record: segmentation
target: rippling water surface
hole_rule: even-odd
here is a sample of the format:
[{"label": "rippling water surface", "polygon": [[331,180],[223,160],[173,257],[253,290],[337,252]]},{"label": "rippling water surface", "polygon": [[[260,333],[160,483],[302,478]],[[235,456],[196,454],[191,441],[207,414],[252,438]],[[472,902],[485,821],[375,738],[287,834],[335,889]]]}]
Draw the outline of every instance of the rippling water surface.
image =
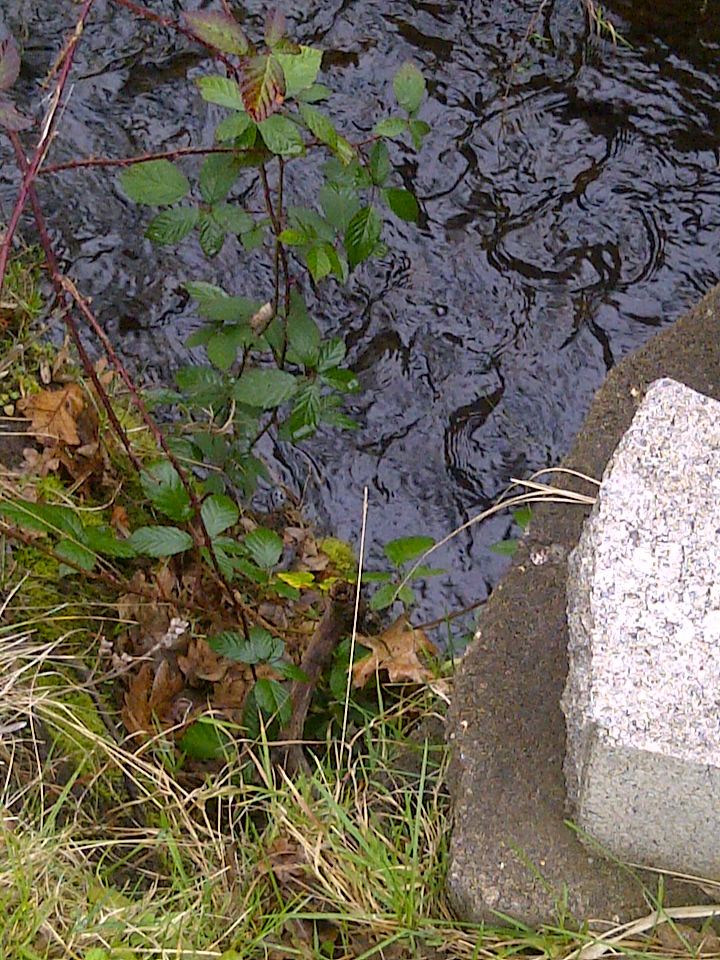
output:
[{"label": "rippling water surface", "polygon": [[[274,450],[277,482],[303,492],[309,510],[328,530],[358,541],[363,489],[369,487],[368,533],[373,557],[392,537],[420,533],[440,538],[492,502],[512,477],[555,464],[567,450],[607,369],[661,326],[673,321],[720,278],[719,65],[720,14],[715,3],[617,0],[608,11],[630,47],[614,46],[591,35],[578,0],[548,2],[536,23],[537,1],[290,0],[282,5],[296,38],[325,48],[328,80],[336,91],[328,106],[351,140],[363,138],[392,101],[392,77],[402,61],[413,59],[428,77],[430,92],[420,114],[433,128],[420,153],[394,149],[403,180],[417,193],[422,210],[420,227],[394,223],[386,234],[393,254],[357,272],[347,290],[328,288],[313,308],[327,333],[344,335],[365,390],[349,404],[362,429],[354,433],[323,433],[301,450]],[[182,341],[198,322],[181,284],[192,277],[214,280],[233,292],[267,297],[269,270],[259,254],[249,258],[229,245],[209,267],[192,243],[174,253],[151,247],[142,237],[148,217],[121,195],[114,172],[77,171],[48,178],[40,191],[59,248],[123,353],[151,381],[165,381],[187,357]],[[211,142],[214,124],[192,81],[209,67],[196,50],[103,0],[98,1],[79,48],[73,86],[49,163],[91,154],[116,157]],[[455,539],[439,558],[448,573],[426,587],[422,612],[432,616],[484,597],[505,565],[488,547],[508,533],[508,520],[500,518]],[[0,16],[25,47],[18,103],[40,117],[39,86],[79,8],[67,0],[4,0]],[[0,217],[7,218],[18,180],[11,163],[0,168]],[[253,0],[236,8],[248,31],[259,35],[266,6]],[[292,181],[299,197],[319,184],[316,171],[307,168]],[[163,0],[149,6],[168,15],[209,5]]]}]

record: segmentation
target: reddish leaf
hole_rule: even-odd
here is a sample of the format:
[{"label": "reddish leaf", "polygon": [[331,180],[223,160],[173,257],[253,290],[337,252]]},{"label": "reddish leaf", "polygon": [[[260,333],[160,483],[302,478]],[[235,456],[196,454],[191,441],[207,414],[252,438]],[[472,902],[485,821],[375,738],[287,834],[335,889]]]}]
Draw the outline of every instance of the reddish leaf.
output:
[{"label": "reddish leaf", "polygon": [[219,11],[204,11],[193,13],[184,13],[183,16],[190,31],[201,41],[226,53],[244,56],[249,52],[250,46],[249,41],[235,19],[231,16]]},{"label": "reddish leaf", "polygon": [[265,22],[265,39],[268,47],[273,48],[277,45],[284,36],[286,28],[286,18],[284,13],[273,7],[268,10]]},{"label": "reddish leaf", "polygon": [[285,77],[279,61],[273,55],[253,57],[243,65],[240,89],[245,109],[255,122],[260,122],[277,111],[284,101],[285,87]]},{"label": "reddish leaf", "polygon": [[0,92],[3,92],[10,88],[17,78],[20,71],[20,60],[16,45],[12,37],[8,35],[0,44]]},{"label": "reddish leaf", "polygon": [[22,116],[16,109],[13,104],[8,101],[0,99],[0,125],[9,130],[18,131],[29,128],[33,125],[32,121]]}]

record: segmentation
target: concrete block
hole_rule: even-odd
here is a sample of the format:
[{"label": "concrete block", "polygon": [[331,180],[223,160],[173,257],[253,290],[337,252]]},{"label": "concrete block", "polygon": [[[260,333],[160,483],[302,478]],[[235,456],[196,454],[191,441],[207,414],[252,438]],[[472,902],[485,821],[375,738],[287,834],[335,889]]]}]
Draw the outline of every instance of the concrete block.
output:
[{"label": "concrete block", "polygon": [[653,382],[605,471],[598,499],[569,562],[568,607],[570,670],[562,701],[567,727],[566,781],[575,824],[614,856],[635,863],[720,880],[720,404],[670,379]]}]

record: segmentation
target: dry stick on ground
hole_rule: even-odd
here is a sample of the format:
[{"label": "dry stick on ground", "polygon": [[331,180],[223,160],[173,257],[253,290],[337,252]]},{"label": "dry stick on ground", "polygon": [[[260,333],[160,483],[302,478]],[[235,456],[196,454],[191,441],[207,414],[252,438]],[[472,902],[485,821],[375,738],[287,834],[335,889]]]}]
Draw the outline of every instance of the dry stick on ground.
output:
[{"label": "dry stick on ground", "polygon": [[299,666],[307,677],[306,681],[293,681],[290,696],[292,711],[291,719],[281,732],[278,739],[282,742],[276,751],[274,759],[276,764],[282,766],[291,778],[301,770],[310,775],[310,768],[303,751],[302,741],[305,722],[315,689],[322,672],[329,662],[339,641],[352,624],[353,592],[350,584],[338,584],[331,592],[328,606],[312,637]]}]

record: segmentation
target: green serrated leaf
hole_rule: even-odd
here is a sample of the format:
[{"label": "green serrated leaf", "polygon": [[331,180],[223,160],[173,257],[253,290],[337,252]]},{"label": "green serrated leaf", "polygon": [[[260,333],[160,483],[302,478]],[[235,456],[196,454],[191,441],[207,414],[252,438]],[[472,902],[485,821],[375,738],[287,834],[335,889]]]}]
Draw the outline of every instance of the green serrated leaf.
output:
[{"label": "green serrated leaf", "polygon": [[257,228],[241,235],[241,240],[243,247],[246,252],[251,252],[255,249],[263,245],[265,237],[265,230],[261,227],[257,227]]},{"label": "green serrated leaf", "polygon": [[408,131],[409,127],[408,120],[400,117],[388,117],[378,122],[373,131],[376,136],[391,138],[396,138]]},{"label": "green serrated leaf", "polygon": [[273,568],[280,560],[283,550],[283,541],[275,532],[263,527],[258,527],[246,535],[243,542],[254,562],[262,569],[267,571]]},{"label": "green serrated leaf", "polygon": [[288,118],[276,113],[258,123],[259,132],[268,149],[272,154],[288,157],[303,155],[305,151],[304,141],[300,130],[296,124]]},{"label": "green serrated leaf", "polygon": [[88,548],[98,554],[122,559],[135,557],[135,552],[127,540],[119,540],[107,525],[97,527],[89,527],[85,529],[85,535]]},{"label": "green serrated leaf", "polygon": [[200,212],[199,221],[199,227],[200,245],[204,253],[210,258],[216,257],[222,249],[225,238],[225,232],[222,226],[215,219],[210,211],[204,210]]},{"label": "green serrated leaf", "polygon": [[396,587],[394,583],[387,583],[380,586],[370,599],[369,604],[370,609],[377,611],[388,608],[396,599]]},{"label": "green serrated leaf", "polygon": [[237,357],[237,345],[235,337],[230,333],[220,330],[207,342],[206,347],[207,356],[211,363],[223,371],[228,371],[234,363]]},{"label": "green serrated leaf", "polygon": [[382,187],[388,180],[391,175],[393,170],[387,146],[382,140],[378,140],[373,146],[370,153],[368,166],[373,185]]},{"label": "green serrated leaf", "polygon": [[[55,553],[62,558],[75,564],[85,571],[90,571],[94,569],[97,558],[95,553],[79,543],[69,540],[62,540],[55,546]],[[63,576],[76,573],[74,568],[61,565],[59,571],[59,576]]]},{"label": "green serrated leaf", "polygon": [[321,420],[322,406],[320,389],[316,382],[312,381],[301,389],[293,406],[291,414],[288,420],[288,427],[292,441],[297,442],[314,434]]},{"label": "green serrated leaf", "polygon": [[412,139],[415,150],[419,151],[421,149],[423,138],[430,133],[430,126],[423,121],[411,120],[409,126]]},{"label": "green serrated leaf", "polygon": [[152,465],[142,472],[140,476],[141,484],[146,495],[154,507],[170,519],[176,522],[182,522],[190,518],[192,514],[192,508],[189,495],[172,463],[166,459]]},{"label": "green serrated leaf", "polygon": [[157,214],[150,223],[145,236],[153,242],[160,244],[172,244],[180,242],[189,234],[198,222],[199,218],[199,211],[194,207],[175,207],[168,210],[164,210]]},{"label": "green serrated leaf", "polygon": [[249,42],[236,20],[232,16],[220,11],[203,11],[199,12],[185,12],[182,16],[190,31],[199,39],[205,43],[225,53],[243,56],[248,53],[250,46]]},{"label": "green serrated leaf", "polygon": [[266,629],[259,627],[252,627],[248,632],[247,639],[237,632],[227,631],[208,639],[208,645],[218,654],[229,659],[249,665],[256,665],[282,656],[285,647],[281,639],[275,638]]},{"label": "green serrated leaf", "polygon": [[218,142],[235,141],[235,146],[239,149],[249,149],[255,144],[257,128],[251,117],[243,110],[227,117],[218,124],[215,131],[215,138]]},{"label": "green serrated leaf", "polygon": [[238,84],[230,78],[217,75],[199,77],[196,82],[202,97],[206,101],[241,112],[250,123],[250,119],[245,113],[244,107]]},{"label": "green serrated leaf", "polygon": [[238,402],[262,409],[272,409],[291,399],[297,391],[296,379],[292,374],[273,368],[256,368],[244,372],[234,388],[233,395]]},{"label": "green serrated leaf", "polygon": [[253,689],[256,702],[258,706],[267,719],[275,718],[281,726],[285,726],[290,720],[292,713],[292,708],[288,691],[277,681],[266,678],[259,679]]},{"label": "green serrated leaf", "polygon": [[62,513],[72,514],[69,508],[52,505],[36,504],[25,500],[8,501],[0,501],[0,516],[24,528],[43,533],[61,533],[64,528]]},{"label": "green serrated leaf", "polygon": [[519,543],[518,539],[509,539],[497,543],[491,544],[488,548],[495,553],[504,556],[514,556],[517,551]]},{"label": "green serrated leaf", "polygon": [[270,578],[268,573],[257,566],[254,562],[240,558],[234,559],[234,564],[237,568],[245,577],[253,582],[265,585],[269,583]]},{"label": "green serrated leaf", "polygon": [[360,426],[359,423],[349,416],[338,409],[325,405],[322,412],[322,421],[327,424],[341,429],[359,430]]},{"label": "green serrated leaf", "polygon": [[354,371],[332,367],[323,372],[319,378],[321,381],[334,389],[344,393],[354,393],[360,390],[361,385]]},{"label": "green serrated leaf", "polygon": [[200,172],[199,183],[202,196],[207,204],[216,204],[223,200],[236,181],[242,168],[237,159],[231,154],[210,154],[204,161]]},{"label": "green serrated leaf", "polygon": [[293,225],[303,231],[309,240],[320,239],[332,243],[335,236],[335,231],[325,218],[314,210],[308,208],[292,206],[288,208],[288,215]]},{"label": "green serrated leaf", "polygon": [[266,119],[280,108],[286,95],[286,84],[282,66],[276,56],[270,55],[254,57],[243,63],[240,86],[244,107],[253,120],[258,123]]},{"label": "green serrated leaf", "polygon": [[137,203],[156,206],[172,204],[184,198],[190,190],[189,181],[179,168],[166,159],[158,159],[135,164],[122,172],[120,176],[121,185],[126,194]]},{"label": "green serrated leaf", "polygon": [[524,533],[526,531],[532,519],[532,508],[527,505],[519,507],[518,509],[512,511],[513,518],[523,531]]},{"label": "green serrated leaf", "polygon": [[333,248],[326,244],[318,244],[313,246],[307,251],[306,258],[306,263],[314,282],[318,283],[324,278],[333,272],[334,267],[330,251],[334,252]]},{"label": "green serrated leaf", "polygon": [[[187,728],[178,742],[179,749],[187,756],[204,761],[222,759],[229,757],[233,748],[233,740],[221,724],[211,717],[198,719]],[[87,952],[84,960],[88,960]]]},{"label": "green serrated leaf", "polygon": [[403,189],[390,187],[383,190],[382,195],[389,208],[401,219],[410,222],[417,222],[419,215],[419,209],[417,201],[415,197],[410,191]]},{"label": "green serrated leaf", "polygon": [[326,85],[319,83],[314,83],[308,88],[302,90],[299,94],[299,98],[302,102],[311,103],[321,102],[329,98],[332,93],[332,89]]},{"label": "green serrated leaf", "polygon": [[223,400],[224,381],[222,375],[216,370],[209,366],[194,365],[178,369],[175,374],[175,380],[180,391],[200,406],[214,405]]},{"label": "green serrated leaf", "polygon": [[205,324],[186,338],[184,342],[184,346],[189,349],[205,345],[217,334],[218,330],[217,325],[211,324]]},{"label": "green serrated leaf", "polygon": [[397,567],[399,567],[410,561],[415,559],[423,554],[435,544],[435,540],[431,537],[423,536],[414,536],[394,540],[385,545],[383,552],[387,559]]},{"label": "green serrated leaf", "polygon": [[407,111],[411,115],[415,113],[419,107],[425,91],[426,83],[420,71],[412,63],[408,62],[402,65],[395,77],[393,83],[396,98],[400,107]]},{"label": "green serrated leaf", "polygon": [[278,237],[279,242],[287,246],[302,246],[306,245],[310,242],[311,238],[304,229],[295,227],[282,230]]},{"label": "green serrated leaf", "polygon": [[421,565],[414,569],[413,574],[413,578],[424,578],[438,576],[448,572],[443,568],[432,568],[425,565]]},{"label": "green serrated leaf", "polygon": [[319,200],[326,218],[337,231],[344,231],[360,208],[361,204],[356,188],[352,185],[348,185],[331,182],[323,185],[319,194]]},{"label": "green serrated leaf", "polygon": [[382,221],[377,211],[372,207],[362,207],[352,218],[345,232],[344,242],[350,266],[354,267],[371,256],[377,250],[380,240],[382,229]]},{"label": "green serrated leaf", "polygon": [[230,323],[235,323],[243,321],[249,321],[263,306],[260,302],[241,296],[230,296],[224,295],[213,299],[207,299],[200,312],[209,319]]},{"label": "green serrated leaf", "polygon": [[185,284],[185,288],[190,296],[197,301],[201,307],[221,297],[228,297],[228,295],[221,287],[202,281],[190,281]]},{"label": "green serrated leaf", "polygon": [[313,106],[300,102],[299,107],[300,114],[304,122],[308,129],[319,141],[328,145],[334,149],[337,145],[338,134],[331,120]]},{"label": "green serrated leaf", "polygon": [[301,363],[306,366],[311,367],[316,363],[321,340],[320,331],[316,323],[309,314],[304,300],[300,294],[294,289],[291,294],[290,310],[286,323],[286,332],[288,343]]},{"label": "green serrated leaf", "polygon": [[214,538],[236,524],[239,518],[239,510],[236,503],[227,496],[214,494],[204,500],[201,507],[201,515],[207,531],[210,537]]},{"label": "green serrated leaf", "polygon": [[283,659],[271,662],[272,667],[286,679],[307,683],[308,679],[307,675],[299,667],[286,660]]},{"label": "green serrated leaf", "polygon": [[139,528],[133,532],[128,541],[135,551],[139,554],[154,557],[162,557],[171,556],[190,549],[193,545],[192,537],[186,532],[175,527],[163,526],[148,526]]},{"label": "green serrated leaf", "polygon": [[346,353],[346,346],[343,340],[338,338],[334,338],[322,342],[319,352],[318,365],[318,372],[323,375],[335,368],[344,360]]},{"label": "green serrated leaf", "polygon": [[347,167],[353,162],[357,160],[357,151],[348,140],[343,137],[338,135],[336,144],[334,148],[334,153],[343,166]]},{"label": "green serrated leaf", "polygon": [[300,592],[295,588],[283,582],[273,582],[273,588],[276,595],[285,599],[296,600],[300,598]]},{"label": "green serrated leaf", "polygon": [[248,213],[235,204],[216,204],[213,209],[213,215],[216,221],[228,232],[237,235],[250,231],[255,228],[255,221],[252,215]]},{"label": "green serrated leaf", "polygon": [[285,99],[296,97],[301,92],[309,89],[314,85],[320,69],[323,54],[321,50],[301,45],[299,54],[281,53],[275,53],[282,68],[285,80]]}]

